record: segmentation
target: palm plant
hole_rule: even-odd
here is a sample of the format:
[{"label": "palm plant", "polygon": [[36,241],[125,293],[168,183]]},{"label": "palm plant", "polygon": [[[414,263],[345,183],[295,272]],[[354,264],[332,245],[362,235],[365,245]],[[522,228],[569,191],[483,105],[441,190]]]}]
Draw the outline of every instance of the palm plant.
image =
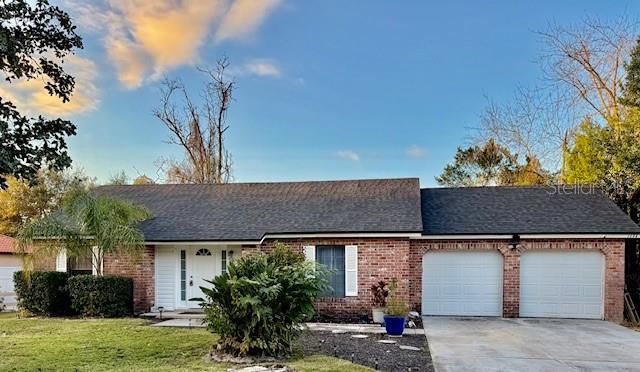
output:
[{"label": "palm plant", "polygon": [[317,296],[327,290],[326,269],[306,260],[301,253],[290,251],[288,247],[281,243],[276,243],[276,250],[267,254],[262,253],[249,255],[232,261],[228,267],[228,272],[216,277],[209,282],[212,288],[200,287],[207,299],[198,299],[205,311],[205,322],[210,330],[219,335],[217,350],[239,356],[251,355],[264,356],[283,356],[291,353],[294,341],[301,331],[301,323],[308,320],[314,313],[314,302]]},{"label": "palm plant", "polygon": [[[84,189],[79,188],[73,190],[66,196],[61,209],[24,225],[17,235],[20,251],[25,252],[28,246],[32,247],[33,252],[29,257],[33,260],[56,257],[64,248],[68,257],[92,257],[92,264],[95,271],[98,275],[102,275],[102,264],[104,255],[109,253],[134,255],[144,249],[144,237],[141,231],[137,228],[137,224],[151,217],[150,213],[146,208],[132,204],[126,201],[106,196],[98,195]],[[26,264],[25,269],[32,265]]]}]

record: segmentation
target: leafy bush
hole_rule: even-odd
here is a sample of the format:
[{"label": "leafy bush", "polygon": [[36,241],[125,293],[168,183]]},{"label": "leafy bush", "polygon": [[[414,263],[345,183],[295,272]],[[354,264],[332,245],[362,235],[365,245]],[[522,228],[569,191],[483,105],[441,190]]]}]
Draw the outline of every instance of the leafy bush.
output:
[{"label": "leafy bush", "polygon": [[314,302],[317,296],[327,289],[326,273],[324,269],[315,267],[313,263],[305,261],[302,254],[292,252],[285,245],[278,243],[274,252],[269,254],[259,253],[243,257],[231,262],[228,267],[228,272],[211,280],[212,288],[201,288],[206,298],[201,305],[205,311],[207,328],[219,335],[218,350],[238,356],[250,355],[263,356],[283,356],[290,353],[292,344],[299,333],[301,323],[311,318],[314,312]]},{"label": "leafy bush", "polygon": [[18,271],[14,273],[14,279],[15,291],[18,298],[18,305],[21,310],[25,310],[35,315],[42,315],[46,316],[59,315],[67,315],[71,314],[69,295],[67,286],[68,274],[64,272],[48,271],[35,271],[31,272],[27,275],[22,271]]},{"label": "leafy bush", "polygon": [[133,314],[133,280],[127,277],[113,276],[104,276],[78,275],[69,278],[68,283],[69,293],[71,301],[71,308],[83,316],[96,317],[121,317]]},{"label": "leafy bush", "polygon": [[371,286],[371,290],[373,297],[373,303],[375,307],[382,308],[386,306],[387,302],[387,298],[389,295],[388,283],[382,280],[377,283]]}]

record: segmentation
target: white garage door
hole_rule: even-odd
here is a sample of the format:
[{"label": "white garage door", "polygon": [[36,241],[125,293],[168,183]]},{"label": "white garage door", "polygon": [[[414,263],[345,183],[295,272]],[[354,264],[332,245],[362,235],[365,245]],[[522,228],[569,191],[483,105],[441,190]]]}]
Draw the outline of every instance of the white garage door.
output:
[{"label": "white garage door", "polygon": [[422,311],[424,315],[492,316],[502,316],[502,283],[503,261],[502,255],[496,251],[466,251],[462,252],[452,251],[435,251],[426,253],[423,258],[422,289]]},{"label": "white garage door", "polygon": [[592,318],[600,320],[603,316],[603,297],[604,257],[599,251],[531,251],[523,253],[521,257],[520,317],[526,317]]},{"label": "white garage door", "polygon": [[20,267],[0,267],[0,297],[4,297],[4,305],[10,310],[15,310],[16,300],[14,290],[13,273],[20,270]]}]

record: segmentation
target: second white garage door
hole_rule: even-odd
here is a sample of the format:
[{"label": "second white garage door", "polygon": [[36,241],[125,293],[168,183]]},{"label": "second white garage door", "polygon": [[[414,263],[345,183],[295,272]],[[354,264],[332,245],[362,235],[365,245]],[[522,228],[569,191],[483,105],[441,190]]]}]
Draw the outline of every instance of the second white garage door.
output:
[{"label": "second white garage door", "polygon": [[604,258],[603,254],[597,251],[565,251],[531,251],[523,253],[521,257],[520,304],[520,317],[527,317],[591,318],[600,320],[603,316],[603,298]]},{"label": "second white garage door", "polygon": [[492,316],[502,316],[502,285],[503,257],[498,251],[433,251],[425,254],[423,258],[422,289],[422,311],[424,315]]}]

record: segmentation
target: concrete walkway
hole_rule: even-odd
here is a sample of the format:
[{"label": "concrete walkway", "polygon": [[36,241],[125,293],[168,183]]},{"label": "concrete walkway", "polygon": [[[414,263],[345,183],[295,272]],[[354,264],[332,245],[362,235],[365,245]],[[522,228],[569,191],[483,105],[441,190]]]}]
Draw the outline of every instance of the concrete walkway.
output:
[{"label": "concrete walkway", "polygon": [[593,320],[545,319],[456,318],[440,317],[425,317],[423,321],[432,358],[437,372],[494,371],[640,371],[640,333],[610,322]]},{"label": "concrete walkway", "polygon": [[152,324],[151,326],[156,327],[167,327],[188,328],[206,328],[206,326],[203,322],[203,318],[174,318],[176,319],[171,319]]},{"label": "concrete walkway", "polygon": [[[347,324],[325,323],[305,323],[307,328],[312,331],[322,331],[352,333],[359,333],[363,334],[367,333],[372,334],[382,334],[386,333],[385,329],[382,325],[368,324]],[[190,328],[203,328],[207,326],[202,323],[204,319],[198,318],[175,318],[152,324],[155,327],[167,327]],[[405,334],[424,334],[424,329],[405,329]]]}]

